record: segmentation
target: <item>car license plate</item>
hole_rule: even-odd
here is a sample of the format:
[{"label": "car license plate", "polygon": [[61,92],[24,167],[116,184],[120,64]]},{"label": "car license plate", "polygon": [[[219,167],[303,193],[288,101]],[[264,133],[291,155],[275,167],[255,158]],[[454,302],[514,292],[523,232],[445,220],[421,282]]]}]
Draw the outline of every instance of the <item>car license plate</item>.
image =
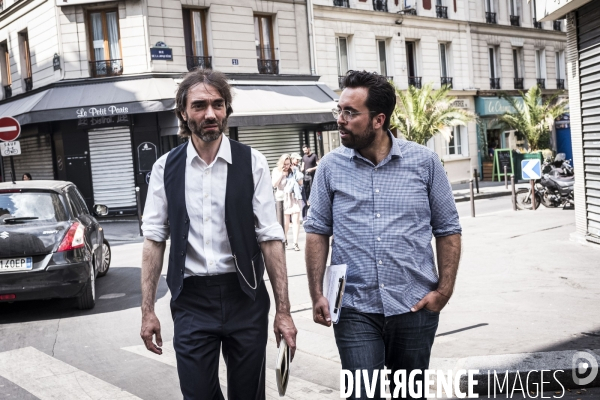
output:
[{"label": "car license plate", "polygon": [[32,270],[33,263],[31,257],[23,257],[25,258],[1,259],[0,260],[0,272],[19,271]]}]

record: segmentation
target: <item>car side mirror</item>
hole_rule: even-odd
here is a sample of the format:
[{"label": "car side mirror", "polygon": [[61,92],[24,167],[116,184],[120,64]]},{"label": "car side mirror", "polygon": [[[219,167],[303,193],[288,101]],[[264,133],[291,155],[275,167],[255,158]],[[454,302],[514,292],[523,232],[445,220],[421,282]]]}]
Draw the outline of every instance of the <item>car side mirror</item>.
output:
[{"label": "car side mirror", "polygon": [[93,208],[95,214],[100,217],[108,215],[108,208],[106,205],[96,204]]}]

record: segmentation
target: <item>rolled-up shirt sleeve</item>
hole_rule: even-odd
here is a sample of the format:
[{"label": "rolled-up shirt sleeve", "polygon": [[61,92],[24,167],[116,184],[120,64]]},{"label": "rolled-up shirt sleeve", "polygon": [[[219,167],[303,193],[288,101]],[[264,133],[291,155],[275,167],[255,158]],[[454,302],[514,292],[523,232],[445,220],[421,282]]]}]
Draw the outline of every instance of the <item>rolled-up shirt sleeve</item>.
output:
[{"label": "rolled-up shirt sleeve", "polygon": [[277,221],[275,203],[269,168],[266,158],[256,150],[252,149],[252,169],[254,184],[253,208],[255,219],[255,230],[258,242],[262,242],[276,240],[285,241],[283,229]]},{"label": "rolled-up shirt sleeve", "polygon": [[153,167],[149,183],[146,201],[144,209],[142,229],[144,237],[157,242],[164,242],[169,238],[170,232],[170,228],[168,222],[168,204],[165,191],[164,182],[164,169],[168,153],[157,160]]},{"label": "rolled-up shirt sleeve", "polygon": [[304,229],[306,233],[312,233],[329,236],[333,235],[333,213],[332,209],[333,201],[333,191],[331,190],[330,173],[327,162],[327,156],[325,156],[316,171],[311,189],[310,200],[309,198],[310,207],[308,211],[307,220],[303,225]]},{"label": "rolled-up shirt sleeve", "polygon": [[462,231],[451,186],[439,157],[433,152],[430,157],[429,180],[428,185],[430,209],[431,209],[431,222],[432,232],[435,237],[439,237],[448,236],[454,234],[461,234]]}]

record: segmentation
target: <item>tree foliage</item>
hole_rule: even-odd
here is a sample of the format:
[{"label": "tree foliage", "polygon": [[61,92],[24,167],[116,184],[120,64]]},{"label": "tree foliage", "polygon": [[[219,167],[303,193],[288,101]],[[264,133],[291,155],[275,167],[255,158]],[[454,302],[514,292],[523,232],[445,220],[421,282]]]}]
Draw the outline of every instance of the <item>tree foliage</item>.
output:
[{"label": "tree foliage", "polygon": [[438,133],[442,135],[446,141],[450,141],[454,127],[460,125],[464,126],[475,118],[474,114],[467,110],[456,107],[452,103],[457,99],[449,96],[450,86],[444,86],[438,90],[434,90],[430,82],[419,89],[410,85],[407,91],[402,91],[396,88],[397,104],[391,119],[391,127],[396,128],[407,140],[416,142],[423,145],[430,139]]},{"label": "tree foliage", "polygon": [[513,97],[503,94],[499,95],[511,104],[515,112],[507,112],[497,118],[497,120],[504,128],[516,130],[527,139],[531,151],[540,150],[540,146],[544,145],[547,142],[555,119],[565,113],[567,104],[565,99],[557,100],[557,93],[543,102],[541,89],[536,84],[526,92],[519,92],[523,101],[522,104]]}]

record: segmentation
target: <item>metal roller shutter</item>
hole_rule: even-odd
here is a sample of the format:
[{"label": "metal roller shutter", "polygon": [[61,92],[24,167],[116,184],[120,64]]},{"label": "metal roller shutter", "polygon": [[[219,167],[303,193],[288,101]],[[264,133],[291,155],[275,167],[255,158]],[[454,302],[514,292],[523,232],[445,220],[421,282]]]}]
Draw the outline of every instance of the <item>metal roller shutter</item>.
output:
[{"label": "metal roller shutter", "polygon": [[[16,180],[21,180],[24,173],[30,173],[34,180],[55,180],[53,165],[52,148],[50,135],[36,136],[23,138],[19,138],[21,149],[21,155],[13,157],[14,161]],[[9,181],[11,177],[10,157],[3,157],[4,169],[4,180]]]},{"label": "metal roller shutter", "polygon": [[108,128],[89,131],[89,142],[94,201],[97,204],[107,205],[109,209],[119,209],[136,207],[136,203],[133,162],[130,132],[129,128]]},{"label": "metal roller shutter", "polygon": [[600,26],[597,22],[600,18],[600,2],[592,2],[578,10],[577,17],[579,54],[582,128],[583,140],[583,153],[588,234],[600,238],[600,72]]},{"label": "metal roller shutter", "polygon": [[270,169],[274,168],[279,158],[283,154],[288,154],[296,152],[302,155],[303,134],[303,130],[302,126],[294,125],[276,125],[278,126],[258,127],[238,127],[238,141],[254,148],[263,154],[267,159]]}]

